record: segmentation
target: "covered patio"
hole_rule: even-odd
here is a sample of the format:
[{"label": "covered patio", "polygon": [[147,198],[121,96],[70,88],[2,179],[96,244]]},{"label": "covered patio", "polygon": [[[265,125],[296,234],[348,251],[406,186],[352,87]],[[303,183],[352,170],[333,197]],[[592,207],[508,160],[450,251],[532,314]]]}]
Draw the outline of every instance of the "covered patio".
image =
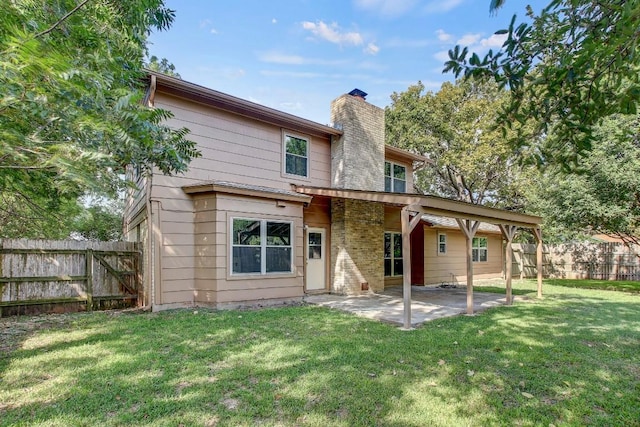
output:
[{"label": "covered patio", "polygon": [[[308,295],[304,298],[307,303],[353,313],[359,316],[404,326],[404,311],[403,290],[402,286],[394,286],[385,289],[383,292],[371,295],[346,296],[331,294]],[[411,314],[411,327],[416,327],[426,322],[445,317],[449,317],[466,313],[467,305],[465,288],[440,288],[436,286],[417,286],[412,287]],[[475,294],[474,303],[474,312],[480,312],[489,308],[506,304],[506,296],[501,294],[481,292]]]},{"label": "covered patio", "polygon": [[455,219],[466,240],[466,314],[472,315],[476,311],[473,288],[473,259],[472,242],[481,222],[498,225],[506,243],[505,247],[506,305],[513,303],[512,286],[512,253],[511,246],[518,228],[530,229],[537,242],[537,296],[542,298],[542,246],[541,217],[481,206],[432,196],[406,193],[396,193],[291,185],[295,192],[308,195],[342,199],[351,199],[378,203],[401,208],[402,249],[403,257],[403,284],[402,288],[403,310],[403,329],[412,329],[412,310],[411,247],[410,238],[412,230],[420,223],[423,213]]}]

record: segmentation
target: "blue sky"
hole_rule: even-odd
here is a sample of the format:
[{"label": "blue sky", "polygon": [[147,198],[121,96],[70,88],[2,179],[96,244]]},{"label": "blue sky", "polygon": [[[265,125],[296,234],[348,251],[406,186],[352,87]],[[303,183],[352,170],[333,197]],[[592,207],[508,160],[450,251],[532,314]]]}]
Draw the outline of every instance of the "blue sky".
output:
[{"label": "blue sky", "polygon": [[329,122],[329,107],[331,100],[357,87],[368,93],[367,101],[382,107],[389,105],[392,92],[401,92],[420,80],[430,90],[436,91],[444,81],[453,79],[452,74],[442,74],[443,63],[447,58],[447,50],[459,43],[479,53],[498,48],[504,40],[492,33],[499,29],[506,28],[513,14],[517,14],[519,21],[526,19],[524,6],[529,3],[537,13],[548,2],[537,0],[526,2],[511,0],[495,16],[489,13],[489,0],[347,0],[339,1],[317,0],[249,0],[241,1],[167,0],[166,5],[176,11],[176,18],[171,30],[151,35],[151,54],[169,59],[185,80],[325,124]]}]

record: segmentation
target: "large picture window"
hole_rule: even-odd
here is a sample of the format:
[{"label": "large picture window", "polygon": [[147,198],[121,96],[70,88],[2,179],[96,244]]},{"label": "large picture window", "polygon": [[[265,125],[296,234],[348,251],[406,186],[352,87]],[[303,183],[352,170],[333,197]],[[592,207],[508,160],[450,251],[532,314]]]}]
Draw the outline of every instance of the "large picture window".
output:
[{"label": "large picture window", "polygon": [[401,165],[395,164],[391,162],[385,162],[385,192],[399,192],[403,193],[406,192],[406,167]]},{"label": "large picture window", "polygon": [[309,161],[309,141],[304,138],[287,134],[284,134],[285,168],[285,173],[291,175],[295,175],[303,177],[308,177]]},{"label": "large picture window", "polygon": [[401,233],[385,232],[384,237],[384,276],[390,277],[403,275],[402,241],[402,237]]},{"label": "large picture window", "polygon": [[477,237],[472,239],[472,258],[473,262],[487,262],[488,258],[488,252],[487,237]]},{"label": "large picture window", "polygon": [[232,248],[231,261],[233,274],[253,274],[286,273],[292,272],[292,257],[293,253],[292,240],[292,223],[252,219],[232,218]]}]

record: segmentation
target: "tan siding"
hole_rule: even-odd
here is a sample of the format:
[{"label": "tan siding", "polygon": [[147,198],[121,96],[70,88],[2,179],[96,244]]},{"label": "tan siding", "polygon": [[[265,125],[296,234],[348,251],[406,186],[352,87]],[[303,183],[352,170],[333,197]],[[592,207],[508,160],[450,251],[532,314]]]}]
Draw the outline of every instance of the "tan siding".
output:
[{"label": "tan siding", "polygon": [[298,298],[303,296],[302,287],[281,287],[279,288],[266,288],[242,289],[223,291],[218,291],[217,298],[219,304],[234,302],[266,300],[284,298]]},{"label": "tan siding", "polygon": [[163,261],[163,267],[170,269],[176,268],[185,269],[191,269],[195,267],[195,258],[191,256],[187,257],[182,257],[172,256],[170,257],[166,257]]},{"label": "tan siding", "polygon": [[[175,117],[169,121],[169,125],[176,127],[188,127],[191,131],[189,138],[197,143],[202,152],[202,157],[193,161],[184,177],[199,181],[204,180],[221,180],[286,189],[290,189],[290,183],[298,181],[316,186],[330,186],[330,144],[328,140],[310,136],[310,179],[300,179],[282,174],[282,128],[253,120],[158,93],[155,100],[156,106],[170,110],[174,113]],[[294,133],[296,129],[285,129]]]},{"label": "tan siding", "polygon": [[[227,303],[232,301],[224,297],[240,296],[242,301],[248,300],[250,295],[254,295],[256,299],[271,299],[286,298],[292,295],[299,296],[302,292],[302,268],[304,264],[303,239],[302,204],[286,203],[284,207],[278,207],[274,200],[254,198],[217,193],[198,195],[194,197],[195,215],[195,236],[194,240],[195,258],[194,278],[195,282],[194,296],[197,302],[208,303],[218,302]],[[266,275],[246,276],[230,275],[228,254],[230,250],[228,230],[230,226],[230,219],[239,217],[293,221],[294,230],[294,273],[289,275],[270,276]],[[292,292],[290,288],[297,289]]]},{"label": "tan siding", "polygon": [[[459,231],[449,229],[443,230],[425,228],[425,284],[432,284],[453,281],[452,276],[458,283],[466,283],[466,243],[463,234]],[[474,279],[500,278],[502,274],[503,257],[502,238],[497,235],[477,233],[476,237],[488,237],[488,262],[474,262]],[[447,254],[437,254],[437,236],[439,232],[447,235]]]},{"label": "tan siding", "polygon": [[161,175],[154,175],[154,185],[152,191],[152,197],[155,203],[160,206],[159,216],[161,232],[159,241],[161,257],[161,272],[160,277],[156,279],[156,288],[161,293],[161,304],[188,303],[193,303],[194,274],[193,263],[194,248],[193,201],[180,189],[155,184],[170,179]]},{"label": "tan siding", "polygon": [[314,197],[308,207],[304,208],[304,222],[311,227],[329,226],[331,222],[331,215],[330,198]]},{"label": "tan siding", "polygon": [[[127,179],[131,181],[136,187],[128,189],[127,198],[124,213],[124,220],[125,224],[131,224],[135,218],[146,206],[146,188],[147,178],[142,175],[136,176],[133,171],[127,172]],[[126,232],[130,230],[125,230]]]},{"label": "tan siding", "polygon": [[193,302],[193,293],[192,288],[187,284],[183,284],[177,283],[177,287],[171,282],[171,288],[179,288],[180,290],[176,291],[164,292],[163,295],[162,305],[167,304],[189,304]]}]

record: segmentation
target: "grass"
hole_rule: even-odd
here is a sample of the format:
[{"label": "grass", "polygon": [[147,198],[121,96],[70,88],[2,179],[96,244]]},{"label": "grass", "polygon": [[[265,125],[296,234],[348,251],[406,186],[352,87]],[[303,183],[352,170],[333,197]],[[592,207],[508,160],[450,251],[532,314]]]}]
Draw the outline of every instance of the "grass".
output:
[{"label": "grass", "polygon": [[556,286],[560,286],[576,288],[595,289],[640,293],[640,282],[634,281],[618,281],[596,280],[586,280],[564,279],[548,279],[546,283]]},{"label": "grass", "polygon": [[[180,310],[160,313],[118,312],[87,313],[0,320],[0,426],[86,426],[90,425],[217,426],[371,426],[602,425],[640,426],[640,295],[546,284],[544,298],[490,310],[473,317],[461,316],[433,321],[406,333],[393,326],[322,308],[305,306],[245,311]],[[516,289],[533,293],[535,281],[515,282]]]},{"label": "grass", "polygon": [[[635,293],[640,293],[640,282],[634,281],[619,281],[597,280],[571,279],[544,279],[545,285],[550,285],[563,287],[587,289],[617,291]],[[497,285],[492,282],[482,283],[474,285],[474,291],[505,294],[506,290],[505,286],[502,280]],[[513,295],[520,295],[535,294],[537,288],[529,286],[521,288],[513,287],[512,290]],[[514,280],[514,283],[533,283],[533,281],[518,281]]]}]

